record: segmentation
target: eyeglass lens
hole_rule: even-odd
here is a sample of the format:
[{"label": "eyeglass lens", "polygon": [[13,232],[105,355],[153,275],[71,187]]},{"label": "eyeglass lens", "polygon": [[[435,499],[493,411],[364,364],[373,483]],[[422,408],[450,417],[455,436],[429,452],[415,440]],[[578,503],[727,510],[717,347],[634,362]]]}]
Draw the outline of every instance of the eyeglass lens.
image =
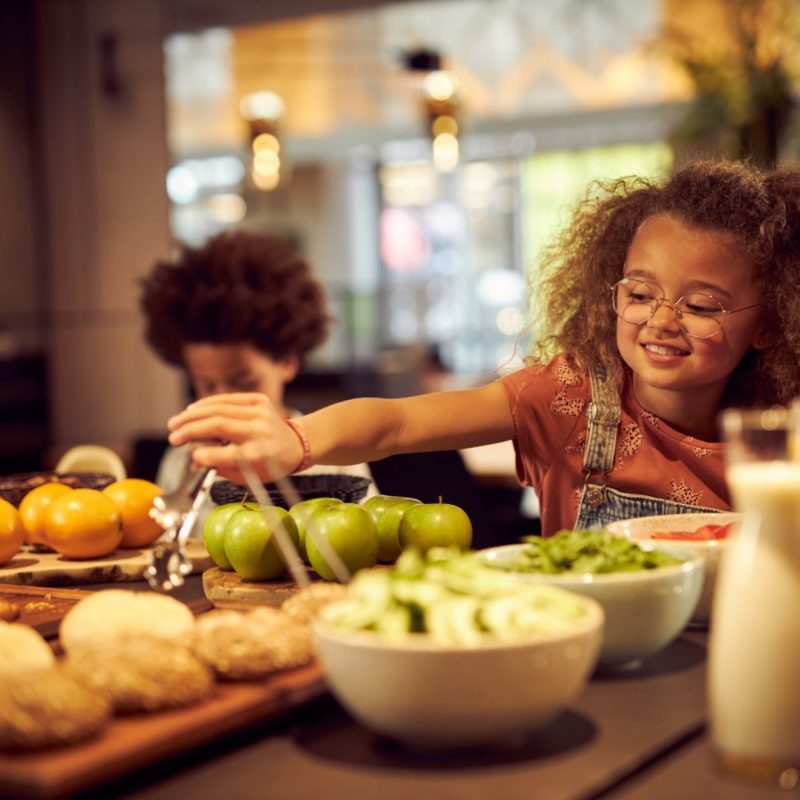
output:
[{"label": "eyeglass lens", "polygon": [[701,293],[693,293],[672,301],[664,298],[658,290],[644,282],[628,279],[624,279],[615,285],[612,292],[613,303],[616,314],[626,322],[640,325],[649,321],[660,306],[666,304],[674,309],[677,325],[689,335],[699,338],[708,338],[720,330],[724,308],[713,296]]}]

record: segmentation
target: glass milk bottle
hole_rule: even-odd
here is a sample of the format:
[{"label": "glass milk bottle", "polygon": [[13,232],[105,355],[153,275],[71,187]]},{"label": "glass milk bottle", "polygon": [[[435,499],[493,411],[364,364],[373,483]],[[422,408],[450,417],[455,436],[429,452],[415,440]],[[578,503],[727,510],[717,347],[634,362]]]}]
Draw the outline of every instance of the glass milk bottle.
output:
[{"label": "glass milk bottle", "polygon": [[744,517],[720,566],[714,604],[709,649],[709,696],[712,739],[722,767],[741,774],[774,780],[785,787],[796,782],[800,765],[800,460],[793,461],[793,414],[783,409],[750,411],[726,410],[722,419],[727,448],[726,475],[734,507]]}]

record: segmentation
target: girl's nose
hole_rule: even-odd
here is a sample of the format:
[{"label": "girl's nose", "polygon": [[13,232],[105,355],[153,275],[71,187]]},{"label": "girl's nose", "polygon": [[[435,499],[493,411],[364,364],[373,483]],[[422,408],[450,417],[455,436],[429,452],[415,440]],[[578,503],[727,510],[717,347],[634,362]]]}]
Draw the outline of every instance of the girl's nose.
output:
[{"label": "girl's nose", "polygon": [[648,327],[654,328],[658,330],[672,330],[679,329],[678,318],[679,313],[674,305],[670,301],[662,299],[657,302],[656,307],[648,323]]}]

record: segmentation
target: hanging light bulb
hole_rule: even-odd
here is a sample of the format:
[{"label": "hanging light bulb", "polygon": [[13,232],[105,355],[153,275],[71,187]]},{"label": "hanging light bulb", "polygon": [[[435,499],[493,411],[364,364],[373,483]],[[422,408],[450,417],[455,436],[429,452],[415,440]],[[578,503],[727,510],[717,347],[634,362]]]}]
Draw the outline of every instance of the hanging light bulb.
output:
[{"label": "hanging light bulb", "polygon": [[242,116],[248,123],[252,156],[251,165],[251,177],[253,184],[262,191],[271,191],[279,186],[282,174],[281,147],[279,132],[279,123],[285,112],[285,103],[279,95],[270,91],[262,91],[247,95],[241,99],[239,108]]},{"label": "hanging light bulb", "polygon": [[423,83],[423,90],[431,103],[445,103],[453,102],[458,92],[459,86],[458,77],[453,72],[446,70],[434,70],[427,75]]},{"label": "hanging light bulb", "polygon": [[[461,107],[460,82],[457,74],[453,71],[442,68],[442,56],[434,50],[422,48],[403,53],[403,66],[411,75],[424,75],[421,81],[421,91],[425,116],[432,141],[432,157],[435,167],[441,171],[453,171],[459,163],[459,137],[460,129],[459,113]],[[416,91],[420,91],[420,85],[416,84]]]},{"label": "hanging light bulb", "polygon": [[446,172],[454,171],[459,162],[459,145],[458,136],[460,127],[458,117],[460,108],[459,81],[458,76],[450,70],[435,69],[428,73],[422,83],[430,134],[432,138],[432,158],[437,169]]}]

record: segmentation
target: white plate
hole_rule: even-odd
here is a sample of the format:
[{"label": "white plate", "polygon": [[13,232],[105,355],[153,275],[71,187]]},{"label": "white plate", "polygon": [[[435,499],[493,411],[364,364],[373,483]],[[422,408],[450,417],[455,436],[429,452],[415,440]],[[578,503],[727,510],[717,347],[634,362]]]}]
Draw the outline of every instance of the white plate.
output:
[{"label": "white plate", "polygon": [[[609,524],[606,528],[609,532],[639,541],[651,541],[653,533],[681,531],[694,531],[707,524],[724,524],[740,522],[741,514],[733,512],[721,512],[719,513],[695,513],[652,516],[622,520]],[[707,626],[710,622],[714,591],[720,559],[728,547],[728,539],[701,541],[671,539],[655,541],[669,542],[703,556],[705,563],[705,577],[700,599],[691,619],[691,625]]]}]

